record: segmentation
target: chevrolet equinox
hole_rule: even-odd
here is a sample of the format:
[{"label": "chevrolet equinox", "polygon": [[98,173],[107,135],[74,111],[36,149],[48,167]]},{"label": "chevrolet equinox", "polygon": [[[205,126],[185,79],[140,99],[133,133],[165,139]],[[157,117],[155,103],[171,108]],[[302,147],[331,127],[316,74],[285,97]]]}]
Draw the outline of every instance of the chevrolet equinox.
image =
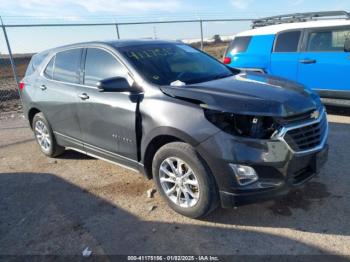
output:
[{"label": "chevrolet equinox", "polygon": [[49,157],[55,157],[63,153],[65,149],[72,149],[94,157],[106,160],[143,173],[149,179],[153,178],[159,193],[175,211],[189,217],[196,218],[204,216],[220,205],[227,208],[277,197],[285,194],[294,187],[301,185],[317,174],[327,158],[328,152],[327,138],[328,134],[328,124],[325,109],[317,94],[297,83],[254,72],[246,73],[230,68],[199,50],[178,42],[143,40],[81,43],[57,48],[42,52],[33,56],[23,79],[19,86],[26,116],[42,152]]}]

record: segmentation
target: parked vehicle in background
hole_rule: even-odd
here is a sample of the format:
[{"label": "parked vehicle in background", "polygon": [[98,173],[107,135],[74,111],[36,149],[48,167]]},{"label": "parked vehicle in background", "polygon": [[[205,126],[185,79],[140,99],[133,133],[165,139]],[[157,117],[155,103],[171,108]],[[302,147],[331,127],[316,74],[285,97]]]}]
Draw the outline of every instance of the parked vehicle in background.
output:
[{"label": "parked vehicle in background", "polygon": [[[253,22],[253,29],[238,34],[228,47],[224,59],[224,63],[232,67],[256,71],[278,76],[301,83],[307,87],[319,93],[326,103],[341,105],[350,105],[350,79],[349,75],[350,69],[350,14],[342,11],[334,12],[305,13],[271,17],[260,19]],[[325,19],[333,16],[333,20]]]},{"label": "parked vehicle in background", "polygon": [[253,73],[244,73],[226,66],[210,56],[190,46],[176,42],[137,40],[84,43],[57,48],[35,55],[20,86],[25,113],[42,152],[49,157],[55,157],[63,153],[65,149],[71,149],[140,171],[148,178],[153,178],[160,194],[175,211],[190,217],[201,217],[215,209],[220,203],[224,207],[232,207],[241,204],[265,200],[287,193],[291,189],[304,183],[313,177],[326,161],[328,152],[328,125],[325,110],[317,94],[297,84],[264,75]]}]

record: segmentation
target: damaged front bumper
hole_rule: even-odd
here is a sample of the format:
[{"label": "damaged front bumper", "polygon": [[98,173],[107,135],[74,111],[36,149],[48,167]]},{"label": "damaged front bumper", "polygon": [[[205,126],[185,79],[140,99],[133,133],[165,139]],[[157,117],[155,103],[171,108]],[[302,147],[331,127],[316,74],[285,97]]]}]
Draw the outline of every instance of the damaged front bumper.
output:
[{"label": "damaged front bumper", "polygon": [[[270,139],[264,140],[245,138],[230,135],[222,131],[211,137],[197,146],[197,150],[208,164],[216,180],[220,194],[222,206],[227,208],[245,204],[263,201],[287,194],[292,188],[302,185],[318,173],[328,158],[328,146],[327,142],[328,132],[328,124],[325,110],[321,112],[317,119],[310,120],[305,122],[284,127]],[[241,165],[248,166],[254,169],[258,177],[258,179],[252,183],[242,186],[239,182],[231,165]]]}]

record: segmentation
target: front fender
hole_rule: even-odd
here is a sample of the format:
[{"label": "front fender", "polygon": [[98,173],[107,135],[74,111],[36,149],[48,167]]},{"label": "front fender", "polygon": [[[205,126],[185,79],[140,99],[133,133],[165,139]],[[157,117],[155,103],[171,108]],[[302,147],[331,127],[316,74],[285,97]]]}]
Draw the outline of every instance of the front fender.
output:
[{"label": "front fender", "polygon": [[206,139],[203,139],[203,138],[199,140],[190,135],[183,131],[173,127],[167,126],[162,126],[153,129],[144,136],[141,143],[141,152],[142,160],[146,159],[145,158],[145,153],[148,147],[152,141],[158,137],[163,136],[171,136],[177,138],[177,139],[189,144],[194,147],[195,147],[203,141]]}]

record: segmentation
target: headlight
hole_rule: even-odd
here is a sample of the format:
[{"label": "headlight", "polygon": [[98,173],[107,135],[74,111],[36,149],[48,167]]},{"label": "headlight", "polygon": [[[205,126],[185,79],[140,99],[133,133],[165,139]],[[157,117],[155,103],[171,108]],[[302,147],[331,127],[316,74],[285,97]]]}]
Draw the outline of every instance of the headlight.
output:
[{"label": "headlight", "polygon": [[205,115],[208,120],[216,126],[227,133],[237,136],[247,137],[261,139],[269,139],[274,132],[277,128],[277,124],[275,122],[272,117],[257,116],[241,115],[230,113],[222,112],[211,110],[205,110]]}]

